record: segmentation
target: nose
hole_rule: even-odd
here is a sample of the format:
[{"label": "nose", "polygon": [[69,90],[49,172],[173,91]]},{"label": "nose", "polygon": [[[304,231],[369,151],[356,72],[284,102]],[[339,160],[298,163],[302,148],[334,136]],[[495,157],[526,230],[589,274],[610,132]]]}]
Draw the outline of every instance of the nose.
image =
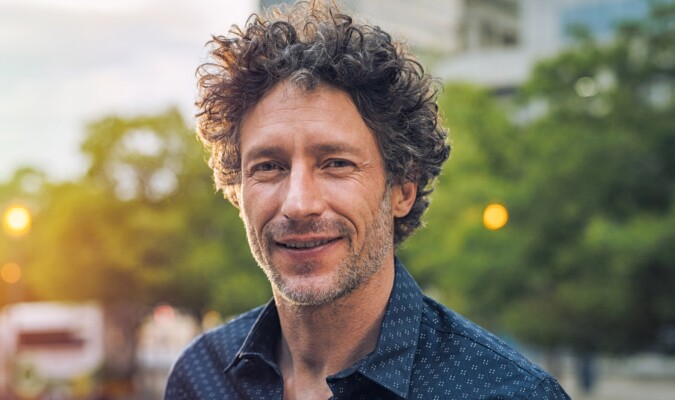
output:
[{"label": "nose", "polygon": [[301,220],[308,217],[319,216],[324,210],[325,205],[320,188],[311,168],[304,166],[294,166],[291,170],[287,177],[286,189],[284,196],[282,208],[282,212],[285,217],[292,220]]}]

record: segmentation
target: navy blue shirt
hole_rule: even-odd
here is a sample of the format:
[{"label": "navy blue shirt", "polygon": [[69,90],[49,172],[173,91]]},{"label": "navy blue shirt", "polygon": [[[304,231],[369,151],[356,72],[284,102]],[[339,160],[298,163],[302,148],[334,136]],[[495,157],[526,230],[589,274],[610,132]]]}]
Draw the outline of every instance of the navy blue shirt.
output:
[{"label": "navy blue shirt", "polygon": [[[395,284],[386,309],[376,349],[352,366],[326,379],[335,399],[569,399],[556,380],[496,337],[463,317],[425,296],[401,263],[396,259]],[[170,374],[165,394],[165,400],[238,399],[283,399],[283,379],[275,361],[276,347],[280,340],[281,333],[276,304],[272,301],[265,306],[257,308],[212,331],[199,336],[185,351],[174,366]]]}]

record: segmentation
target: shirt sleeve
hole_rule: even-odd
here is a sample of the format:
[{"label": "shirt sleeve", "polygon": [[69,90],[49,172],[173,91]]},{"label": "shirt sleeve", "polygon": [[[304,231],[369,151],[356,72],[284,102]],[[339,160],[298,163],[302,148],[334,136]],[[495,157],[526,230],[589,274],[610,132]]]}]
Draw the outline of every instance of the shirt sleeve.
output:
[{"label": "shirt sleeve", "polygon": [[533,400],[571,400],[570,396],[565,392],[556,379],[549,377],[550,378],[543,379],[540,383],[527,398]]}]

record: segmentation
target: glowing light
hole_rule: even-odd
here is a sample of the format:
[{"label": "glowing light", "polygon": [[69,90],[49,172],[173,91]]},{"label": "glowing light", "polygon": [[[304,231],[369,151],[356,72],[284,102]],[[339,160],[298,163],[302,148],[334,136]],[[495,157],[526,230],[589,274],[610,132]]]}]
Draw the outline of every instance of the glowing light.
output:
[{"label": "glowing light", "polygon": [[500,229],[505,226],[508,220],[508,214],[507,210],[503,205],[499,204],[489,204],[485,209],[483,216],[483,222],[485,227],[490,230],[496,230]]},{"label": "glowing light", "polygon": [[154,308],[153,315],[154,320],[158,323],[163,324],[170,323],[174,320],[175,316],[175,312],[174,308],[167,304],[160,304]]},{"label": "glowing light", "polygon": [[9,284],[13,284],[18,282],[21,278],[22,275],[21,268],[18,264],[14,263],[6,263],[0,270],[0,278],[5,282]]},{"label": "glowing light", "polygon": [[21,235],[27,233],[31,225],[31,216],[27,208],[20,206],[14,206],[7,208],[3,216],[3,227],[8,234],[15,235]]}]

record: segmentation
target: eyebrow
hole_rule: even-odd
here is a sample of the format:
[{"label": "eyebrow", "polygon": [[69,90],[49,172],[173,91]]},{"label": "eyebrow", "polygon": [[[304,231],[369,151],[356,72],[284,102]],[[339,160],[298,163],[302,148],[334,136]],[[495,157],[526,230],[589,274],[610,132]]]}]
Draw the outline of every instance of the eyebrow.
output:
[{"label": "eyebrow", "polygon": [[347,143],[339,142],[341,143],[324,143],[315,145],[310,147],[310,151],[323,155],[330,154],[342,153],[361,154],[363,150],[360,148]]},{"label": "eyebrow", "polygon": [[[254,147],[245,154],[248,158],[252,159],[267,158],[271,158],[280,154],[286,153],[286,149],[281,146],[275,146],[261,145]],[[243,158],[244,154],[242,154],[242,162]]]},{"label": "eyebrow", "polygon": [[[363,149],[348,143],[338,142],[334,143],[322,143],[310,146],[309,148],[309,152],[322,156],[341,153],[348,153],[358,155],[363,153]],[[283,146],[262,144],[253,148],[246,153],[246,157],[250,159],[271,158],[288,153],[288,148]]]}]

